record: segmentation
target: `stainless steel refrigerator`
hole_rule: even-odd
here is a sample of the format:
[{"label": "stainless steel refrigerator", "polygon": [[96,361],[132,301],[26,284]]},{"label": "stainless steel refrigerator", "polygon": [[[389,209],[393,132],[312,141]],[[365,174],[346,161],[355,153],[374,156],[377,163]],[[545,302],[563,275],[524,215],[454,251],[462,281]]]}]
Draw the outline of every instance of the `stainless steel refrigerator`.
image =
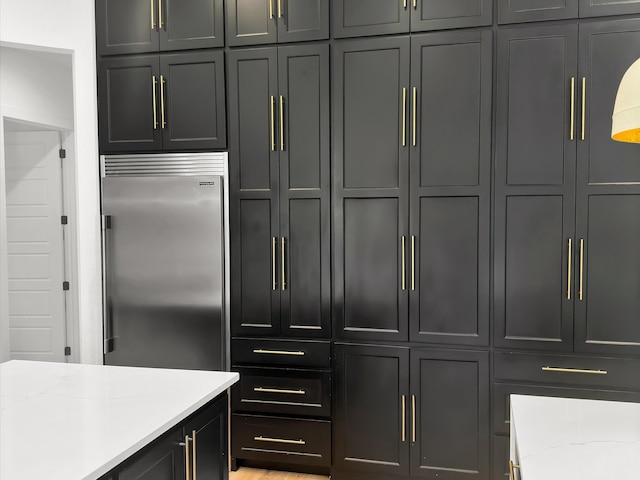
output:
[{"label": "stainless steel refrigerator", "polygon": [[137,155],[101,156],[101,167],[104,333],[104,364],[118,365],[213,370],[226,370],[229,364],[228,305],[228,205],[225,185],[228,179],[227,153],[205,154]]}]

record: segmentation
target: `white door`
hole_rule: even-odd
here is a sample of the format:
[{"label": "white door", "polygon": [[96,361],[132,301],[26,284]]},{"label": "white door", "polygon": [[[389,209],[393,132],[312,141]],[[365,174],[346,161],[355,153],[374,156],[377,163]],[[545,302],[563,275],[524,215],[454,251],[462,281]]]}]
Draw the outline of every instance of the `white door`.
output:
[{"label": "white door", "polygon": [[7,219],[10,352],[11,358],[47,361],[65,361],[64,349],[66,336],[65,303],[63,288],[64,274],[63,227],[61,223],[62,201],[61,167],[59,155],[60,142],[58,132],[5,132],[5,177],[7,197]]}]

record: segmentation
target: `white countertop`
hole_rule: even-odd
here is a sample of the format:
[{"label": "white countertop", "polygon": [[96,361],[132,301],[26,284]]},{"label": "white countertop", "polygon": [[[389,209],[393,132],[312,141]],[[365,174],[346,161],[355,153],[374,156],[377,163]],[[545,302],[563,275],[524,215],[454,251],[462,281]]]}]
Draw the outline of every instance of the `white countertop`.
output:
[{"label": "white countertop", "polygon": [[240,378],[237,373],[34,362],[13,360],[0,365],[0,480],[73,480],[96,479],[223,392]]},{"label": "white countertop", "polygon": [[620,402],[515,395],[511,395],[512,460],[515,446],[519,459],[522,480],[603,480],[640,479],[640,404]]}]

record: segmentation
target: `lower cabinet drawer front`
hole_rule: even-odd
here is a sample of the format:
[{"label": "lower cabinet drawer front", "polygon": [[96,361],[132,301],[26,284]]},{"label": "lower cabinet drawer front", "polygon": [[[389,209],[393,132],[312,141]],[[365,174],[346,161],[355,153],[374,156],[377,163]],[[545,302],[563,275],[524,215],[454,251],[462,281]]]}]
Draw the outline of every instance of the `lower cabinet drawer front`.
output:
[{"label": "lower cabinet drawer front", "polygon": [[539,383],[552,385],[601,388],[640,391],[640,359],[620,359],[614,358],[526,354],[496,352],[494,359],[494,377],[496,381],[532,383]]},{"label": "lower cabinet drawer front", "polygon": [[327,421],[278,418],[274,417],[242,415],[234,414],[232,418],[232,454],[235,458],[319,466],[330,466],[331,439],[331,423]]},{"label": "lower cabinet drawer front", "polygon": [[278,339],[233,338],[231,342],[232,364],[237,365],[256,365],[294,367],[306,367],[329,368],[331,360],[331,346],[329,341],[290,340]]},{"label": "lower cabinet drawer front", "polygon": [[250,368],[237,368],[240,375],[240,380],[234,387],[232,394],[233,412],[246,412],[267,413],[299,416],[330,417],[331,411],[331,376],[329,371]]}]

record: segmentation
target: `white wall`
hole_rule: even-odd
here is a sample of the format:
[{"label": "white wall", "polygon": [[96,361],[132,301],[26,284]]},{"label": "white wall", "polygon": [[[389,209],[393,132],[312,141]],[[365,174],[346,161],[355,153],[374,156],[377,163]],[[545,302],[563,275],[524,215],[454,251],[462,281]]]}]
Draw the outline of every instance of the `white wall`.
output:
[{"label": "white wall", "polygon": [[[4,256],[0,254],[0,363],[9,360],[9,323],[8,300],[8,285],[7,270]],[[7,239],[6,216],[6,185],[3,177],[0,182],[0,252],[7,251],[1,247],[6,245]],[[4,129],[2,123],[2,118],[0,115],[0,172],[4,172]]]},{"label": "white wall", "polygon": [[[96,87],[94,12],[94,2],[89,0],[0,0],[0,46],[4,46],[71,54],[73,65],[73,119],[75,162],[76,224],[69,227],[76,229],[78,278],[77,288],[80,347],[80,362],[85,363],[102,363],[102,343],[99,194]],[[8,335],[3,321],[1,335],[0,352],[4,351],[4,340]],[[7,304],[5,297],[0,297],[0,319],[7,316],[3,311]],[[0,217],[0,230],[6,231],[6,221]],[[2,211],[3,193],[0,189],[0,211]],[[5,149],[0,135],[0,152]],[[38,114],[30,109],[25,115]],[[0,242],[7,240],[3,236],[0,232]]]}]

